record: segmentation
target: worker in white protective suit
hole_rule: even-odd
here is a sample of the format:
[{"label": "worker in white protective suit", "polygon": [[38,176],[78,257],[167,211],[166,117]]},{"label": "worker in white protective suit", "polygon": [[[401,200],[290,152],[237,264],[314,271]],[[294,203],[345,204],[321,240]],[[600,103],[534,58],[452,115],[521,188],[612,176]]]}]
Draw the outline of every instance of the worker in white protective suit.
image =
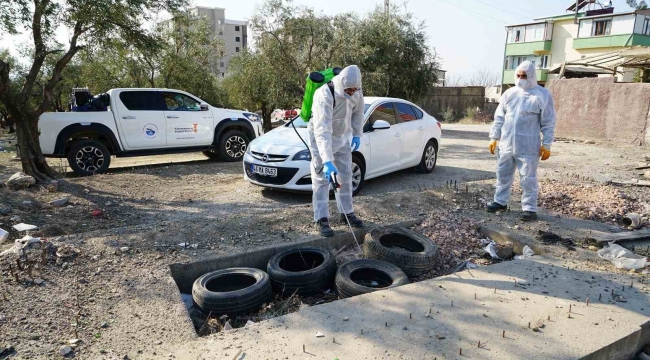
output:
[{"label": "worker in white protective suit", "polygon": [[363,129],[364,109],[364,99],[361,89],[362,83],[361,72],[355,64],[343,69],[340,73],[332,79],[333,93],[330,84],[321,87],[315,92],[312,109],[313,117],[309,123],[311,162],[311,173],[313,197],[314,218],[318,225],[322,236],[331,237],[334,233],[329,224],[329,200],[331,176],[336,174],[341,187],[337,190],[339,200],[337,204],[340,214],[341,221],[345,223],[346,215],[350,225],[357,228],[363,227],[363,222],[354,214],[352,200],[352,151],[358,150]]},{"label": "worker in white protective suit", "polygon": [[502,95],[500,103],[495,113],[494,122],[490,132],[490,151],[493,155],[498,146],[496,174],[497,178],[496,189],[493,203],[486,206],[489,212],[503,211],[507,208],[510,198],[515,172],[518,168],[520,179],[520,184],[523,192],[521,202],[523,211],[521,219],[525,221],[537,220],[537,201],[539,188],[537,176],[537,171],[539,160],[547,160],[551,154],[551,145],[554,140],[556,117],[553,100],[549,91],[537,84],[534,64],[526,60],[516,68],[515,75],[515,87],[509,89]]}]

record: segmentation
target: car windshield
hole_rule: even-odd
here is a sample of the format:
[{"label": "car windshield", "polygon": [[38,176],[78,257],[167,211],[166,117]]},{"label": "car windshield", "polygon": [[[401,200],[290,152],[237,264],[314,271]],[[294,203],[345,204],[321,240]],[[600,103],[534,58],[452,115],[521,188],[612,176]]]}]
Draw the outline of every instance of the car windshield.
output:
[{"label": "car windshield", "polygon": [[[299,115],[292,120],[293,124],[296,128],[306,128],[307,126],[307,122],[305,122]],[[368,110],[371,105],[369,104],[365,104],[364,109],[364,113],[368,111]],[[289,126],[290,126],[291,122],[286,125]]]}]

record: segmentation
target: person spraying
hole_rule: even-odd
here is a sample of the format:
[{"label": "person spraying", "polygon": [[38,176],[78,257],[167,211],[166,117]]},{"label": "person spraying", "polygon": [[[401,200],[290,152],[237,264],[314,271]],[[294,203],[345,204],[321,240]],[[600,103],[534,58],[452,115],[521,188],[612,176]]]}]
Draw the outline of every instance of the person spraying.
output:
[{"label": "person spraying", "polygon": [[502,95],[500,103],[495,113],[494,122],[490,132],[490,138],[489,151],[494,154],[498,147],[496,176],[497,180],[494,202],[487,206],[487,212],[505,211],[509,202],[515,171],[519,170],[520,184],[523,192],[521,200],[523,213],[520,218],[524,221],[537,220],[537,201],[539,189],[537,174],[539,160],[547,160],[551,154],[551,145],[554,140],[556,117],[553,99],[549,91],[537,84],[534,64],[526,60],[518,66],[515,72],[515,87],[509,89]]},{"label": "person spraying", "polygon": [[326,86],[321,86],[315,93],[313,99],[312,113],[313,117],[308,125],[309,135],[309,147],[312,155],[311,166],[311,173],[313,196],[314,219],[319,227],[321,236],[330,237],[335,234],[329,224],[329,197],[332,174],[336,174],[339,183],[337,207],[340,214],[341,221],[355,228],[363,227],[363,222],[354,213],[352,199],[352,151],[358,150],[363,129],[364,109],[364,98],[361,90],[362,82],[360,69],[355,64],[345,68]]}]

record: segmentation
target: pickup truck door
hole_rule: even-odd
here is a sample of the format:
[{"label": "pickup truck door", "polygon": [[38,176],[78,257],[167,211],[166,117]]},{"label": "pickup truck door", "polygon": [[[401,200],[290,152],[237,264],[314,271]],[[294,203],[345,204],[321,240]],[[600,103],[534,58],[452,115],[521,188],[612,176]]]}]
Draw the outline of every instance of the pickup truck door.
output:
[{"label": "pickup truck door", "polygon": [[212,143],[214,138],[213,117],[212,113],[209,108],[202,109],[200,101],[186,94],[172,91],[162,91],[166,107],[165,114],[167,137],[167,147],[194,146],[208,145]]},{"label": "pickup truck door", "polygon": [[166,146],[167,142],[165,131],[164,100],[161,92],[154,90],[124,90],[119,93],[118,99],[113,100],[116,108],[117,108],[115,113],[122,137],[129,149],[140,149],[162,147]]}]

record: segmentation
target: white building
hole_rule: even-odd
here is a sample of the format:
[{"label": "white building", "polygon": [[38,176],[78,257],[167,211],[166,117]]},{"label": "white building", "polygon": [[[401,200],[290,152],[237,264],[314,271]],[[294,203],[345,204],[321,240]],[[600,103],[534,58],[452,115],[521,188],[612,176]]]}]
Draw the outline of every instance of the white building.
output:
[{"label": "white building", "polygon": [[248,23],[244,21],[225,19],[225,8],[214,8],[198,6],[190,10],[192,15],[205,17],[209,20],[213,31],[219,39],[223,41],[225,46],[222,56],[215,64],[215,72],[224,77],[227,71],[229,63],[232,57],[247,47],[248,41]]}]

